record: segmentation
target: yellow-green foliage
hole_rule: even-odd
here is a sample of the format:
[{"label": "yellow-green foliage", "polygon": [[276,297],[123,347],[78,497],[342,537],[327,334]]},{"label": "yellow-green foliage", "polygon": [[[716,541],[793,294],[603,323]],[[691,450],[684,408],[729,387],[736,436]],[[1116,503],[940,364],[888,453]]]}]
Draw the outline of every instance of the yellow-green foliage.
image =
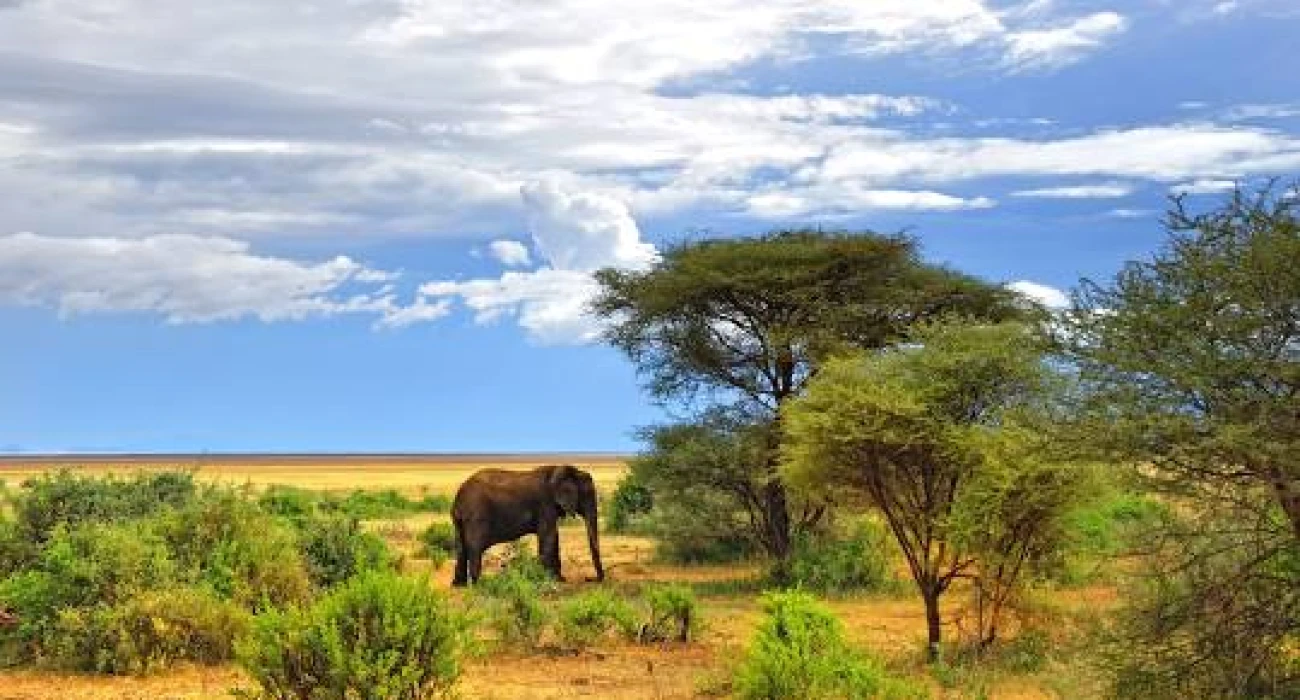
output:
[{"label": "yellow-green foliage", "polygon": [[237,644],[238,661],[259,686],[252,696],[269,700],[354,700],[420,700],[442,696],[454,684],[461,671],[461,659],[470,641],[467,622],[427,580],[385,572],[366,572],[335,589],[309,607],[264,612],[254,620],[252,632]]},{"label": "yellow-green foliage", "polygon": [[733,688],[741,700],[799,700],[862,699],[899,700],[929,697],[925,687],[891,675],[880,662],[849,647],[844,637],[842,622],[809,594],[801,592],[768,593],[763,597],[764,617],[736,671]]},{"label": "yellow-green foliage", "polygon": [[557,616],[559,638],[570,646],[585,647],[613,634],[632,640],[637,635],[638,627],[635,610],[629,603],[610,590],[604,588],[593,591],[585,592],[567,599],[560,603]]}]

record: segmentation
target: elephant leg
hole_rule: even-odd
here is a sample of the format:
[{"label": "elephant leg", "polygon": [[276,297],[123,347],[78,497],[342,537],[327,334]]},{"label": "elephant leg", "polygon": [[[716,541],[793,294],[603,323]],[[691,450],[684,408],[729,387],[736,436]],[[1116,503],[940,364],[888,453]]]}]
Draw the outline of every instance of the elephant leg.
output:
[{"label": "elephant leg", "polygon": [[539,558],[544,566],[557,580],[562,582],[565,580],[561,572],[561,566],[558,531],[557,523],[544,523],[539,523],[538,533],[538,551]]},{"label": "elephant leg", "polygon": [[483,549],[472,547],[466,552],[468,573],[468,578],[470,583],[476,583],[481,577]]},{"label": "elephant leg", "polygon": [[454,523],[457,541],[456,544],[456,564],[452,586],[465,586],[468,582],[468,565],[467,550],[464,539],[462,524],[458,521]]}]

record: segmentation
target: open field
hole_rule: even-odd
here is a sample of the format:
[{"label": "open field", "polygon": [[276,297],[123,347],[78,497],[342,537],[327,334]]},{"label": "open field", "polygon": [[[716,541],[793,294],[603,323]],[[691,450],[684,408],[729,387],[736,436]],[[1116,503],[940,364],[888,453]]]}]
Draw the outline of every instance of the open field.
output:
[{"label": "open field", "polygon": [[[698,643],[649,646],[622,643],[586,652],[493,653],[470,662],[458,686],[459,697],[489,700],[524,698],[610,698],[617,700],[717,697],[706,693],[740,656],[761,616],[754,581],[762,572],[759,564],[676,566],[655,561],[653,539],[605,534],[602,543],[609,585],[628,592],[647,582],[682,582],[697,587],[707,627]],[[199,478],[259,485],[278,483],[318,489],[395,488],[413,493],[452,493],[462,478],[483,465],[522,468],[553,461],[544,456],[524,459],[468,460],[461,458],[413,459],[335,458],[221,461],[199,464],[153,463],[145,468],[198,467]],[[229,698],[231,688],[248,687],[248,681],[233,665],[213,668],[190,667],[149,678],[88,677],[28,671],[0,671],[0,700],[104,700]],[[919,678],[926,678],[920,656],[926,629],[921,601],[908,589],[897,595],[857,596],[829,601],[854,642],[872,650]],[[988,682],[986,697],[1013,700],[1080,697],[1054,689],[1058,684],[1045,672],[1033,675],[996,677]],[[580,522],[562,527],[563,566],[570,582],[562,585],[564,594],[597,585],[580,581],[592,571]],[[1093,615],[1113,602],[1114,592],[1104,586],[1056,593],[1051,606],[1066,620]],[[394,549],[409,555],[415,551],[417,535],[429,522],[447,517],[428,513],[390,521],[370,521],[367,526],[382,534]],[[613,485],[625,469],[621,460],[569,459],[592,470],[604,489]],[[0,473],[10,484],[39,471],[73,464],[11,464],[0,465]],[[462,591],[450,588],[453,563],[447,562],[434,573],[434,585],[461,597]],[[947,688],[930,679],[934,698],[978,697],[966,688]],[[96,463],[76,467],[97,472],[131,472],[140,464]],[[500,547],[489,553],[484,566],[489,574],[500,567]],[[428,562],[408,557],[407,569],[428,570]],[[528,537],[524,546],[534,548],[536,539]]]},{"label": "open field", "polygon": [[481,468],[528,469],[542,464],[569,463],[580,466],[592,473],[600,488],[612,488],[625,470],[625,458],[614,455],[569,454],[491,455],[226,455],[78,456],[0,457],[0,479],[13,483],[43,472],[63,468],[94,474],[129,473],[144,470],[195,470],[200,479],[228,484],[261,486],[280,484],[318,490],[395,489],[411,496],[426,492],[451,494],[468,475]]}]

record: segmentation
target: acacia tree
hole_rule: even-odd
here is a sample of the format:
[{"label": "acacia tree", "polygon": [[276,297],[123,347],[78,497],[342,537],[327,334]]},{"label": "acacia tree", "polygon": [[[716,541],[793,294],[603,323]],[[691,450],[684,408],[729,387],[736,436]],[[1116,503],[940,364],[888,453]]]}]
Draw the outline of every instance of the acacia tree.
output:
[{"label": "acacia tree", "polygon": [[1060,544],[1061,520],[1078,492],[1078,473],[1068,461],[1052,454],[1043,426],[1054,413],[1055,376],[1044,362],[1042,348],[1021,324],[972,325],[939,323],[918,330],[915,343],[882,352],[850,354],[827,363],[803,396],[786,405],[783,471],[795,486],[816,491],[849,489],[863,495],[883,516],[900,548],[925,605],[930,659],[937,660],[942,636],[940,598],[957,578],[971,578],[977,585],[981,645],[995,640],[999,616],[1022,573]]},{"label": "acacia tree", "polygon": [[792,529],[817,521],[822,511],[809,507],[792,521],[786,489],[776,469],[780,430],[775,427],[783,403],[800,393],[821,359],[837,347],[879,348],[906,337],[913,324],[953,311],[980,318],[1002,319],[1022,310],[1016,295],[963,274],[922,262],[914,240],[902,235],[797,230],[773,232],[756,238],[703,240],[669,247],[656,265],[645,271],[605,269],[595,275],[601,288],[593,310],[608,322],[605,338],[635,363],[651,395],[663,404],[725,406],[749,417],[757,424],[769,423],[770,442],[749,467],[761,485],[757,512],[764,535],[760,540],[767,553],[782,561],[790,552]]},{"label": "acacia tree", "polygon": [[1300,636],[1300,263],[1300,185],[1281,189],[1274,183],[1250,193],[1238,190],[1209,212],[1194,213],[1177,197],[1165,221],[1168,244],[1149,260],[1130,262],[1106,285],[1084,280],[1059,328],[1062,348],[1077,367],[1087,393],[1079,434],[1113,462],[1130,465],[1138,478],[1175,505],[1178,516],[1148,536],[1147,574],[1126,611],[1117,689],[1135,697],[1237,697],[1300,692],[1300,675],[1293,649]]}]

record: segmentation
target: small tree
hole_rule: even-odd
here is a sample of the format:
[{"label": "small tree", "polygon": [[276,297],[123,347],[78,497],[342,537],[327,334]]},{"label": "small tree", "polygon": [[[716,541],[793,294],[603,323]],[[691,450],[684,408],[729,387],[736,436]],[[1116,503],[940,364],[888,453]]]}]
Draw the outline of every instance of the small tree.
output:
[{"label": "small tree", "polygon": [[828,491],[842,486],[864,495],[883,516],[902,551],[926,608],[930,659],[937,659],[941,637],[940,598],[957,577],[973,577],[988,596],[989,614],[981,624],[981,636],[986,643],[996,636],[998,614],[1023,570],[1053,547],[1057,522],[1071,498],[1072,469],[1046,455],[1046,443],[1034,424],[1050,414],[1053,376],[1026,327],[1016,324],[973,326],[943,323],[929,326],[916,334],[918,343],[875,354],[846,356],[828,363],[810,384],[806,394],[786,408],[785,475],[805,489]]},{"label": "small tree", "polygon": [[780,405],[799,394],[826,353],[843,345],[876,349],[906,336],[911,324],[952,311],[998,320],[1019,313],[1013,294],[968,276],[920,261],[915,242],[904,236],[797,230],[776,232],[754,238],[705,240],[670,247],[657,264],[646,271],[602,270],[596,275],[601,289],[593,310],[611,322],[606,337],[612,345],[626,353],[648,380],[648,390],[658,401],[688,403],[703,396],[713,405],[736,407],[760,425],[766,424],[769,441],[746,467],[749,481],[760,485],[761,508],[753,513],[764,534],[758,539],[769,554],[781,561],[789,554],[793,533],[818,522],[823,512],[817,508],[792,513],[784,483],[777,472]]}]

